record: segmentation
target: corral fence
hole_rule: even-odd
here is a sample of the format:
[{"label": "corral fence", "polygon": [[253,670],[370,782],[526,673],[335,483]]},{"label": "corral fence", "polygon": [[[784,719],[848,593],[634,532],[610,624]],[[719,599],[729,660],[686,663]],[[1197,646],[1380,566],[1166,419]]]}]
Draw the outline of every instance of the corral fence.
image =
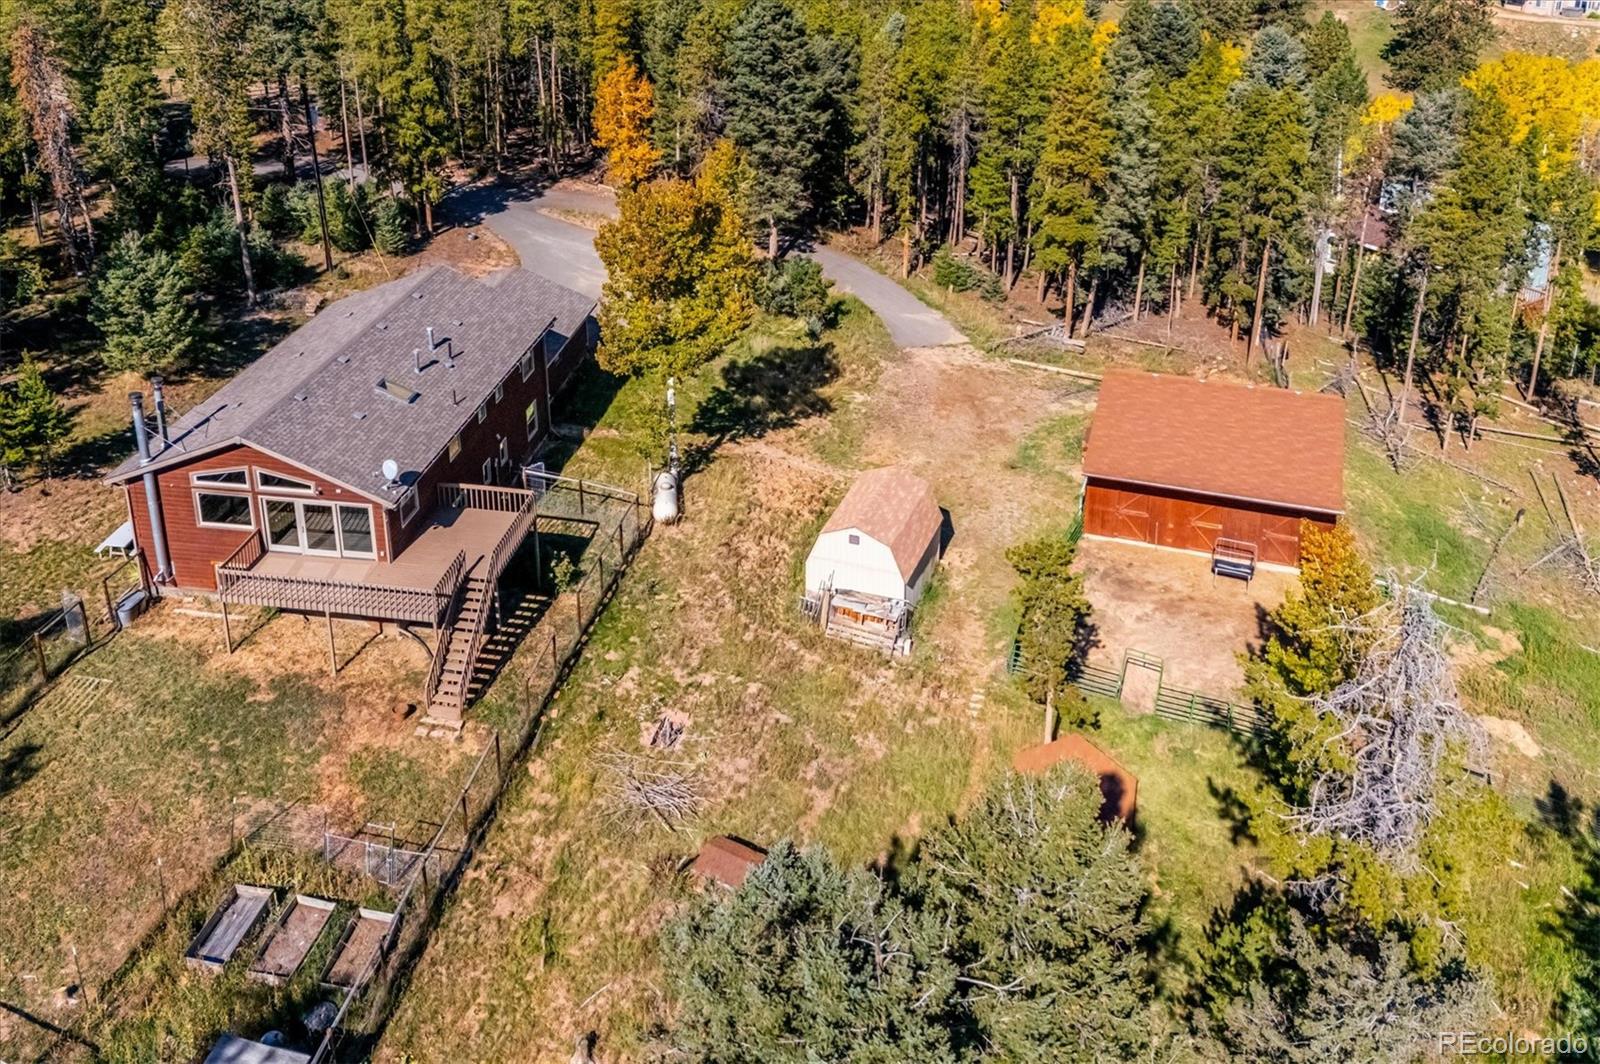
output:
[{"label": "corral fence", "polygon": [[[1120,668],[1087,662],[1074,664],[1068,675],[1069,683],[1085,694],[1112,698],[1120,701],[1130,668],[1152,669],[1159,674],[1155,699],[1155,715],[1175,721],[1223,728],[1238,734],[1257,734],[1269,726],[1265,716],[1254,706],[1211,696],[1171,684],[1166,680],[1162,659],[1136,650],[1125,652]],[[1014,675],[1024,670],[1020,641],[1014,639],[1008,661],[1008,672]]]},{"label": "corral fence", "polygon": [[124,559],[92,580],[90,591],[63,590],[61,604],[26,622],[0,646],[0,723],[10,719],[29,705],[85,651],[101,644],[123,626],[118,614],[129,595],[146,587],[141,558],[135,556]]},{"label": "corral fence", "polygon": [[510,668],[502,679],[516,685],[515,718],[492,730],[455,798],[438,812],[434,836],[418,851],[395,842],[386,844],[371,827],[354,835],[325,834],[324,845],[330,859],[360,861],[369,875],[399,890],[394,919],[372,964],[343,997],[336,1018],[312,1057],[312,1064],[322,1064],[344,1058],[365,1059],[422,952],[447,899],[459,881],[496,814],[498,802],[518,766],[536,750],[546,708],[575,663],[594,623],[616,592],[620,579],[654,525],[646,502],[634,493],[585,481],[581,497],[558,478],[546,476],[539,517],[557,522],[576,516],[595,526],[581,560],[581,579],[554,594],[542,617],[524,639],[524,664]]}]

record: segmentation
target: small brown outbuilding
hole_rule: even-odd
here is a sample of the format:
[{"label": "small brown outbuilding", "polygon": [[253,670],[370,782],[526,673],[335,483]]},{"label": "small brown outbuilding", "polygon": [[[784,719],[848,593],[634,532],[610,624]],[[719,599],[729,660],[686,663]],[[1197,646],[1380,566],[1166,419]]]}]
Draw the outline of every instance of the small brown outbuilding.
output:
[{"label": "small brown outbuilding", "polygon": [[1301,521],[1331,528],[1344,510],[1345,403],[1337,396],[1147,373],[1111,372],[1103,380],[1085,451],[1084,533],[1215,555],[1220,549],[1245,549],[1254,561],[1299,567]]},{"label": "small brown outbuilding", "polygon": [[736,891],[748,876],[751,870],[763,862],[766,855],[764,850],[729,836],[717,836],[706,841],[691,865],[689,871],[705,880],[716,882]]},{"label": "small brown outbuilding", "polygon": [[1103,800],[1099,816],[1102,822],[1109,823],[1117,818],[1131,825],[1136,809],[1138,779],[1083,735],[1069,732],[1052,742],[1024,748],[1014,756],[1013,766],[1017,772],[1027,775],[1042,775],[1058,765],[1068,761],[1077,762],[1098,777]]}]

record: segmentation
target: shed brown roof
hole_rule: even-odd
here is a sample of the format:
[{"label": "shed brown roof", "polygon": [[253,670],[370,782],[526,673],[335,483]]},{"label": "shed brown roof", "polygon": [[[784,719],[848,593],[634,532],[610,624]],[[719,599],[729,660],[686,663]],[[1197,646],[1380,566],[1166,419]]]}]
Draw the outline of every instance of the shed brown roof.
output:
[{"label": "shed brown roof", "polygon": [[942,517],[931,488],[926,481],[902,469],[890,467],[872,470],[859,475],[821,531],[826,532],[855,529],[888,546],[903,579],[910,581],[930,542],[939,535]]},{"label": "shed brown roof", "polygon": [[762,863],[766,856],[764,850],[727,836],[717,836],[706,841],[690,867],[691,872],[706,879],[713,880],[732,889],[737,889],[742,885],[752,869]]},{"label": "shed brown roof", "polygon": [[1099,817],[1104,823],[1116,818],[1130,823],[1136,809],[1137,778],[1087,738],[1075,733],[1069,733],[1051,742],[1022,749],[1014,756],[1013,765],[1017,772],[1028,775],[1042,775],[1063,762],[1072,761],[1082,765],[1099,778],[1103,801]]},{"label": "shed brown roof", "polygon": [[1336,396],[1147,373],[1111,372],[1102,382],[1084,459],[1085,476],[1335,514],[1343,512],[1344,402]]}]

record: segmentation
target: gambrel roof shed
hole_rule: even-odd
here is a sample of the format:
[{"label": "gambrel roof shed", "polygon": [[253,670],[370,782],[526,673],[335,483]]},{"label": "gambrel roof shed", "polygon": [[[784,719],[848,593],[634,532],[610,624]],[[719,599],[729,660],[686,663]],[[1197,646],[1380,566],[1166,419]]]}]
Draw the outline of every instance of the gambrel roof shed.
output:
[{"label": "gambrel roof shed", "polygon": [[909,583],[913,579],[931,540],[937,538],[942,524],[942,516],[931,488],[926,481],[902,469],[881,468],[859,475],[823,528],[822,533],[855,530],[885,545],[890,551],[902,578]]}]

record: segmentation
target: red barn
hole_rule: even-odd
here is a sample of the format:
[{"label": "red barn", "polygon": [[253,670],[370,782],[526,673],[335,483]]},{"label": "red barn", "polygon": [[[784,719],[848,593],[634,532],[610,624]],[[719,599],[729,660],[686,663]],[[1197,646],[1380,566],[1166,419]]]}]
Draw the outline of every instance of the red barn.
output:
[{"label": "red barn", "polygon": [[1344,402],[1337,396],[1147,373],[1115,372],[1105,375],[1085,450],[1084,533],[1211,555],[1248,555],[1251,561],[1295,567],[1299,565],[1301,521],[1331,528],[1343,513]]}]

